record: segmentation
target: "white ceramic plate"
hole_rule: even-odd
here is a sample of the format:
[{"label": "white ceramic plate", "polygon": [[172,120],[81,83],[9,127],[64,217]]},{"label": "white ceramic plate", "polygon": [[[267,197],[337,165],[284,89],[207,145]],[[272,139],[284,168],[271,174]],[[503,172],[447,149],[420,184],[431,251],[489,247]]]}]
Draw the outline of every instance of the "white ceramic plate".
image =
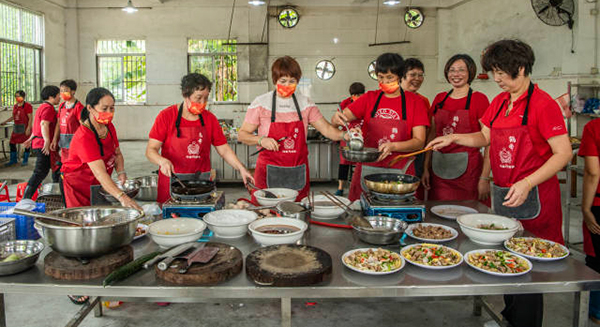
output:
[{"label": "white ceramic plate", "polygon": [[504,250],[490,249],[481,249],[479,250],[474,250],[470,251],[465,254],[465,261],[468,265],[474,269],[482,272],[488,274],[496,276],[504,277],[508,277],[519,276],[526,274],[532,269],[532,263],[527,259],[520,255],[515,254],[505,251],[503,252],[509,253],[514,256],[519,258],[527,263],[529,267],[529,269],[523,272],[511,274],[507,273],[502,273],[494,272],[477,267],[469,262],[469,255],[483,253],[487,251],[502,251]]},{"label": "white ceramic plate", "polygon": [[[504,247],[509,251],[513,253],[524,257],[531,260],[544,261],[555,261],[564,259],[568,257],[569,255],[569,250],[564,246],[560,244],[558,244],[566,254],[565,256],[559,257],[546,258],[542,257],[538,257],[525,254],[512,249],[508,245],[508,241],[511,239],[507,239],[509,240],[504,241]],[[549,243],[553,245],[558,243],[549,240],[536,238]],[[514,239],[537,239],[534,237],[517,237]]]},{"label": "white ceramic plate", "polygon": [[148,229],[149,229],[148,225],[140,223],[138,223],[137,228],[141,228],[143,231],[142,235],[134,236],[133,240],[136,240],[141,238],[147,235],[148,233]]},{"label": "white ceramic plate", "polygon": [[[413,223],[415,224],[410,224],[408,228],[406,229],[405,233],[412,238],[423,242],[431,242],[436,243],[447,242],[453,240],[458,236],[458,232],[453,228],[441,224],[427,223]],[[450,231],[453,235],[449,238],[441,239],[430,239],[418,237],[414,235],[414,229],[418,226],[416,225],[430,226],[441,227],[445,229]]]},{"label": "white ceramic plate", "polygon": [[399,271],[400,270],[405,267],[405,261],[399,253],[399,256],[401,260],[401,266],[398,268],[390,271],[382,272],[376,272],[365,270],[361,270],[346,263],[344,259],[348,256],[358,251],[376,250],[379,248],[361,248],[357,249],[351,250],[343,254],[342,258],[341,259],[343,264],[348,268],[357,272],[369,275],[385,275],[392,274]]},{"label": "white ceramic plate", "polygon": [[[420,243],[416,244],[409,245],[401,249],[401,256],[408,262],[416,266],[428,269],[436,270],[440,270],[453,268],[459,266],[463,261],[463,255],[458,251],[452,248],[445,246],[437,244]],[[460,256],[459,262],[451,265],[445,266],[435,266],[427,265],[410,260],[405,257],[404,253],[412,248],[421,245],[426,245],[440,247],[451,250]]]},{"label": "white ceramic plate", "polygon": [[478,213],[477,210],[469,207],[456,205],[439,205],[431,208],[430,211],[440,217],[448,219],[456,220],[458,216],[466,214],[474,213]]}]

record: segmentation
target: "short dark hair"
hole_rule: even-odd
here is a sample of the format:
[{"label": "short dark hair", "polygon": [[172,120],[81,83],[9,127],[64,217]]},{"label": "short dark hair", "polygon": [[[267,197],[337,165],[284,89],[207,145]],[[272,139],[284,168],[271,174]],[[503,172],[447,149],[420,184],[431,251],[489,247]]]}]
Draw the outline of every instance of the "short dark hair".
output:
[{"label": "short dark hair", "polygon": [[298,62],[293,58],[289,56],[285,56],[279,58],[274,61],[271,68],[272,74],[272,80],[275,85],[278,79],[284,76],[289,76],[295,78],[299,82],[301,78],[302,74],[301,68]]},{"label": "short dark hair", "polygon": [[68,80],[63,80],[60,84],[60,86],[64,86],[68,87],[71,91],[76,91],[77,87],[77,83],[74,80],[70,79],[66,79]]},{"label": "short dark hair", "polygon": [[403,76],[404,70],[404,66],[405,64],[403,59],[400,54],[394,53],[384,53],[377,58],[375,66],[375,72],[384,74],[389,72],[398,76],[399,78]]},{"label": "short dark hair", "polygon": [[404,70],[402,76],[402,77],[406,78],[406,75],[410,70],[415,69],[419,69],[423,71],[424,73],[424,66],[422,62],[419,59],[415,58],[409,58],[404,61]]},{"label": "short dark hair", "polygon": [[60,88],[54,85],[47,85],[46,87],[45,85],[41,91],[41,97],[43,101],[47,100],[51,97],[56,97],[60,92]]},{"label": "short dark hair", "polygon": [[513,79],[517,77],[520,68],[524,68],[524,75],[527,76],[531,74],[533,65],[535,61],[535,56],[532,48],[524,42],[519,40],[504,39],[496,42],[487,47],[484,51],[481,61],[481,65],[485,71],[490,71],[494,69],[501,70],[509,74]]},{"label": "short dark hair", "polygon": [[26,94],[24,90],[19,90],[15,92],[15,94],[20,96],[24,98],[26,97]]},{"label": "short dark hair", "polygon": [[468,85],[475,79],[477,72],[477,68],[473,58],[466,54],[456,54],[449,59],[446,64],[444,68],[444,76],[449,83],[448,75],[450,68],[456,61],[461,60],[464,62],[467,67],[468,73]]},{"label": "short dark hair", "polygon": [[181,80],[181,89],[183,97],[189,97],[195,92],[199,90],[203,90],[207,87],[209,92],[212,86],[212,82],[208,78],[202,74],[198,73],[191,73],[184,76]]},{"label": "short dark hair", "polygon": [[350,95],[359,94],[364,94],[365,92],[365,85],[359,82],[355,82],[350,85],[349,90]]}]

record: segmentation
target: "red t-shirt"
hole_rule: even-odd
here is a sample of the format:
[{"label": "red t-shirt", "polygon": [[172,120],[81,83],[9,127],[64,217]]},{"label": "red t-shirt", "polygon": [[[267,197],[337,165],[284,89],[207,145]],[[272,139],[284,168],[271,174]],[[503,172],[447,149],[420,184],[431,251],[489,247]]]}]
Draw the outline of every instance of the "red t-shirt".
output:
[{"label": "red t-shirt", "polygon": [[415,93],[417,96],[423,100],[425,105],[428,110],[430,107],[431,106],[429,101],[428,98],[417,92],[418,93]]},{"label": "red t-shirt", "polygon": [[[567,132],[561,109],[548,93],[540,89],[536,85],[532,93],[529,107],[528,120],[527,124],[533,145],[541,157],[545,160],[549,159],[553,153],[547,140],[555,136],[566,134]],[[489,128],[491,121],[498,112],[502,103],[506,101],[500,113],[494,122],[493,128],[501,128],[516,127],[521,125],[524,112],[527,101],[527,91],[513,103],[513,108],[507,117],[506,114],[510,93],[504,92],[494,98],[488,109],[481,119],[482,123]]]},{"label": "red t-shirt", "polygon": [[[413,127],[420,126],[428,126],[430,125],[427,113],[427,109],[423,100],[413,93],[404,91],[406,104],[406,122],[411,132]],[[368,133],[368,131],[364,130],[364,126],[368,126],[375,103],[381,91],[369,91],[349,105],[348,109],[359,119],[364,120],[363,128],[363,132]],[[402,103],[401,96],[394,98],[390,98],[382,96],[378,106],[376,115],[379,118],[385,118],[402,120]],[[383,112],[384,114],[379,114]]]},{"label": "red t-shirt", "polygon": [[18,106],[16,103],[13,107],[13,113],[14,123],[17,124],[21,124],[27,126],[29,122],[29,119],[28,114],[31,114],[33,111],[32,105],[30,103],[26,102],[22,105],[24,106]]},{"label": "red t-shirt", "polygon": [[74,134],[78,128],[80,124],[81,116],[81,112],[84,107],[82,103],[76,100],[76,102],[72,108],[66,108],[66,102],[62,102],[59,106],[59,110],[58,115],[60,119],[60,134]]},{"label": "red t-shirt", "polygon": [[[471,101],[469,107],[469,114],[471,127],[473,131],[480,131],[479,119],[483,117],[490,103],[486,95],[476,91],[472,93]],[[462,110],[466,108],[467,96],[459,99],[454,99],[450,96],[445,100],[443,108],[444,110],[453,111]],[[436,106],[443,100],[447,93],[448,92],[441,92],[435,96],[432,106],[429,109],[430,118],[433,114]]]},{"label": "red t-shirt", "polygon": [[108,126],[109,132],[105,138],[100,140],[103,145],[104,156],[101,156],[100,148],[97,142],[94,132],[89,128],[82,125],[78,128],[73,137],[70,146],[69,153],[69,157],[63,161],[61,170],[64,174],[81,170],[88,170],[89,174],[93,175],[88,165],[88,163],[101,159],[104,161],[109,175],[111,174],[114,167],[114,158],[111,163],[111,158],[119,144],[116,131],[114,126],[111,122]]},{"label": "red t-shirt", "polygon": [[[176,137],[176,122],[178,114],[179,105],[173,105],[161,111],[155,120],[148,137],[164,143],[168,137]],[[227,140],[215,115],[206,110],[201,113],[204,120],[205,126],[207,133],[210,138],[210,143],[216,147],[227,143]],[[191,127],[196,126],[201,123],[199,120],[193,121],[187,120],[181,117],[180,127]]]},{"label": "red t-shirt", "polygon": [[[600,119],[596,119],[587,123],[584,127],[581,143],[578,153],[578,156],[583,157],[589,156],[592,157],[600,157]],[[596,196],[595,195],[592,206],[600,206],[600,197]],[[600,193],[600,182],[595,193]]]},{"label": "red t-shirt", "polygon": [[53,105],[47,102],[42,103],[36,111],[34,118],[34,122],[32,128],[32,133],[35,137],[32,142],[32,149],[39,149],[43,148],[44,144],[44,140],[42,134],[41,122],[46,121],[50,122],[49,131],[49,141],[52,141],[57,121],[57,113]]}]

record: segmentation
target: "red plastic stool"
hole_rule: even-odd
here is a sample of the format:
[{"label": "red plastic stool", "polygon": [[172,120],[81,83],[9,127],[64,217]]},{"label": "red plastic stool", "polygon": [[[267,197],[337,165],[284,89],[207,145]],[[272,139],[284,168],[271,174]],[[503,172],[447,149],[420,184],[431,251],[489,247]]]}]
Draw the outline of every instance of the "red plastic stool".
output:
[{"label": "red plastic stool", "polygon": [[7,182],[3,182],[0,186],[0,192],[4,192],[6,194],[0,194],[0,201],[3,202],[10,202],[10,198],[8,186]]},{"label": "red plastic stool", "polygon": [[[17,185],[16,198],[16,202],[18,202],[22,200],[24,193],[25,188],[26,188],[28,183],[26,182],[22,182],[24,183],[20,183]],[[38,195],[38,191],[42,190],[41,189],[41,185],[40,185],[33,195],[31,200],[35,201],[37,199]]]}]

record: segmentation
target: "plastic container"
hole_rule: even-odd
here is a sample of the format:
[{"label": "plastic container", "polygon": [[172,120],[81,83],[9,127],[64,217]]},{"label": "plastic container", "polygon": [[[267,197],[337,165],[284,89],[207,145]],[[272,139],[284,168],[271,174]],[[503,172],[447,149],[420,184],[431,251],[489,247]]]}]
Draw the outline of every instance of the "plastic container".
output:
[{"label": "plastic container", "polygon": [[118,307],[122,305],[123,302],[121,301],[103,301],[102,304],[105,308],[113,309]]},{"label": "plastic container", "polygon": [[[34,227],[34,219],[35,218],[12,214],[3,214],[2,212],[6,211],[13,208],[17,203],[15,202],[0,202],[0,218],[15,218],[16,240],[36,240],[40,238],[40,236],[37,232]],[[36,208],[32,211],[44,213],[45,211],[45,203],[36,203]]]},{"label": "plastic container", "polygon": [[5,241],[15,240],[16,236],[15,219],[13,218],[0,218],[0,243],[7,242]]}]

